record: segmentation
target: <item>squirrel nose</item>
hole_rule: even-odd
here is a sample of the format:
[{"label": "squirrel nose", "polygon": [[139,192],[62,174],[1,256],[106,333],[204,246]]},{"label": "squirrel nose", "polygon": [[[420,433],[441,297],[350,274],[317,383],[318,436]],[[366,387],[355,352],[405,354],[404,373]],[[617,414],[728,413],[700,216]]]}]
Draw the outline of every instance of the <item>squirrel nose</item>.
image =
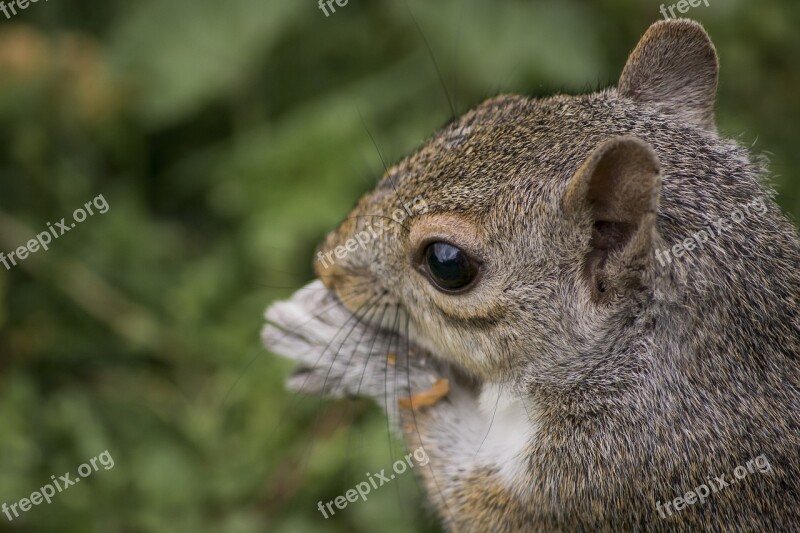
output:
[{"label": "squirrel nose", "polygon": [[337,247],[340,253],[338,255],[333,251],[320,250],[317,254],[317,259],[314,265],[314,270],[316,275],[327,289],[334,293],[345,307],[354,312],[360,308],[374,297],[374,291],[369,282],[370,274],[362,269],[355,268],[348,264],[346,255]]},{"label": "squirrel nose", "polygon": [[345,243],[341,242],[337,232],[332,232],[327,235],[325,239],[318,247],[316,253],[316,259],[314,263],[314,271],[316,275],[328,289],[334,293],[339,279],[346,274],[343,265],[347,258]]},{"label": "squirrel nose", "polygon": [[331,261],[325,257],[324,252],[318,252],[317,259],[314,265],[314,273],[322,282],[326,288],[335,292],[336,286],[338,285],[337,280],[344,275],[343,269],[339,267],[335,261]]}]

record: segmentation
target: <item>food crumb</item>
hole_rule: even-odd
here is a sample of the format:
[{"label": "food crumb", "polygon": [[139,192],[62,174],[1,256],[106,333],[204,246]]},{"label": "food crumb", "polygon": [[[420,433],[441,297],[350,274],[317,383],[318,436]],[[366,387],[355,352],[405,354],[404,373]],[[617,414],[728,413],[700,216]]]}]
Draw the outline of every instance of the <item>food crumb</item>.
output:
[{"label": "food crumb", "polygon": [[414,394],[407,398],[400,398],[398,402],[401,408],[410,409],[414,409],[431,406],[435,404],[449,393],[449,381],[444,378],[438,378],[429,390]]}]

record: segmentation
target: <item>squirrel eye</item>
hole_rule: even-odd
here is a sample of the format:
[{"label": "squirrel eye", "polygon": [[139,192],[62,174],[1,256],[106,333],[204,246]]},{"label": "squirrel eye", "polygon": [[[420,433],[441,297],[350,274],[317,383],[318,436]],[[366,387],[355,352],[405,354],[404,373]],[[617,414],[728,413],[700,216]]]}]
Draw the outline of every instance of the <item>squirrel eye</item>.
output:
[{"label": "squirrel eye", "polygon": [[435,287],[445,292],[452,292],[461,290],[470,285],[477,275],[478,270],[473,262],[462,250],[450,244],[443,242],[435,242],[428,245],[424,253],[425,266],[430,279]]}]

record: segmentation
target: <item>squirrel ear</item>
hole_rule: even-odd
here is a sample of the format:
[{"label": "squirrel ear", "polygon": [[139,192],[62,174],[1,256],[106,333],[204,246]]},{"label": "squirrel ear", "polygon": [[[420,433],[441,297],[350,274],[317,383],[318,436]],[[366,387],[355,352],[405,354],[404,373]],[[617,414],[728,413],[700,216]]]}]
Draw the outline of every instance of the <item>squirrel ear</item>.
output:
[{"label": "squirrel ear", "polygon": [[660,163],[655,153],[647,143],[635,137],[621,136],[605,142],[590,155],[569,182],[562,204],[567,215],[581,218],[590,217],[592,225],[590,249],[585,259],[585,274],[592,288],[593,296],[597,301],[607,301],[614,293],[631,283],[631,275],[644,271],[652,259],[652,251],[661,186]]},{"label": "squirrel ear", "polygon": [[685,19],[658,22],[650,26],[629,58],[621,76],[618,86],[618,94],[636,101],[654,105],[663,113],[678,116],[704,129],[715,130],[713,109],[717,90],[719,65],[716,51],[708,35],[699,23]]}]

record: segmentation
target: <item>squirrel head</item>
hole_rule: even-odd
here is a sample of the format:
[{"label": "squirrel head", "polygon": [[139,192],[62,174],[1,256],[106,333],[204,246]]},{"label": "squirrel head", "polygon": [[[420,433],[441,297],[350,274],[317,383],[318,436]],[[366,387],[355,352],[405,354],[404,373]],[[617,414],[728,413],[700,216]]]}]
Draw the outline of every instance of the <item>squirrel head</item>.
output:
[{"label": "squirrel head", "polygon": [[[401,319],[417,343],[482,379],[506,379],[523,363],[534,363],[549,353],[569,351],[612,329],[609,322],[636,311],[657,290],[658,276],[652,255],[660,238],[657,220],[661,190],[661,165],[659,151],[681,137],[688,147],[710,145],[715,138],[713,114],[718,68],[717,55],[705,31],[696,23],[683,20],[656,23],[648,30],[626,64],[617,89],[584,96],[561,96],[539,99],[506,95],[488,100],[435,134],[421,149],[388,170],[374,190],[363,197],[342,224],[328,235],[318,250],[315,273],[359,319],[376,326],[397,329]],[[702,165],[688,149],[680,164],[690,167]]]}]

